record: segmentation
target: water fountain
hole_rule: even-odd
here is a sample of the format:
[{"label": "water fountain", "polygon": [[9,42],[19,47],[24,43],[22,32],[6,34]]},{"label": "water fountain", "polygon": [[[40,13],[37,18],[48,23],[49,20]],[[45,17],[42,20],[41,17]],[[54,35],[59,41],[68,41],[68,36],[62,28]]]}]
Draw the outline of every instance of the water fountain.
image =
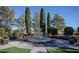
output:
[{"label": "water fountain", "polygon": [[51,41],[51,38],[44,36],[42,32],[40,30],[34,35],[32,36],[34,37],[30,37],[29,40],[29,41],[36,42],[47,42]]}]

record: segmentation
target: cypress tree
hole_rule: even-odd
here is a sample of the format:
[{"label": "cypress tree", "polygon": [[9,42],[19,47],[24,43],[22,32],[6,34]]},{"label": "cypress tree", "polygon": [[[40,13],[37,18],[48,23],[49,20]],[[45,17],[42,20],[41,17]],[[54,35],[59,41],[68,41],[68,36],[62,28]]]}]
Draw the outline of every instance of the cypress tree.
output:
[{"label": "cypress tree", "polygon": [[51,25],[50,26],[51,22],[51,19],[50,12],[48,12],[47,19],[47,32],[48,34],[49,29]]},{"label": "cypress tree", "polygon": [[41,33],[42,31],[44,35],[46,32],[46,21],[44,20],[46,20],[45,17],[46,17],[45,14],[44,10],[45,9],[41,8],[40,17],[40,25]]},{"label": "cypress tree", "polygon": [[27,7],[25,11],[25,19],[26,31],[27,35],[30,35],[31,33],[31,22],[30,11],[29,7]]}]

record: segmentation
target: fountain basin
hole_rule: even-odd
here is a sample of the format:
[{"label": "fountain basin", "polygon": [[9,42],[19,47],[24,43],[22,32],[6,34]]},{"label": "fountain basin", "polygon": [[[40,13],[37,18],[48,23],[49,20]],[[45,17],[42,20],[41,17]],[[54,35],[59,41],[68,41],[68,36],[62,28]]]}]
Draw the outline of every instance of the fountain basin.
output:
[{"label": "fountain basin", "polygon": [[41,38],[37,37],[31,37],[27,40],[31,42],[41,43],[46,42],[50,42],[52,40],[50,38],[46,37],[39,37]]}]

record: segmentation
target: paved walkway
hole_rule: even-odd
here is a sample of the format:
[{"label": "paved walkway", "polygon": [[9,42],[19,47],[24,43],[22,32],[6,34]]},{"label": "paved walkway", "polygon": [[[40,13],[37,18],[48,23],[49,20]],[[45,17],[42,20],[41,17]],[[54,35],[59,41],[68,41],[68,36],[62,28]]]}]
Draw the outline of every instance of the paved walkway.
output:
[{"label": "paved walkway", "polygon": [[15,41],[11,42],[8,44],[14,47],[23,48],[32,48],[33,46],[31,43],[27,42]]},{"label": "paved walkway", "polygon": [[32,50],[32,46],[33,47],[31,43],[26,43],[28,42],[24,43],[26,42],[15,41],[11,41],[13,42],[9,42],[8,44],[4,45],[0,45],[0,49],[3,49],[12,47],[25,48],[31,48]]},{"label": "paved walkway", "polygon": [[66,43],[68,42],[65,41],[65,42],[61,40],[55,40],[57,41],[53,41],[52,43],[48,43],[44,44],[46,43],[41,44],[33,43],[20,41],[15,41],[9,42],[9,44],[4,45],[0,45],[0,49],[3,49],[12,47],[25,48],[31,48],[31,50],[32,48],[31,53],[39,53],[37,52],[42,53],[46,53],[48,48],[53,48],[64,47],[68,47],[72,48],[79,49],[79,47],[70,45]]},{"label": "paved walkway", "polygon": [[9,44],[4,45],[0,45],[0,49],[3,49],[12,47],[25,48],[31,48],[31,50],[32,48],[31,53],[38,53],[39,51],[39,53],[43,52],[46,53],[47,52],[46,47],[42,46],[44,45],[38,44],[34,44],[26,42],[16,41],[11,41],[13,42],[9,42]]},{"label": "paved walkway", "polygon": [[14,47],[8,44],[4,45],[0,45],[0,49],[3,49],[12,47]]},{"label": "paved walkway", "polygon": [[32,51],[30,52],[33,53],[47,53],[47,51],[46,47],[33,47]]}]

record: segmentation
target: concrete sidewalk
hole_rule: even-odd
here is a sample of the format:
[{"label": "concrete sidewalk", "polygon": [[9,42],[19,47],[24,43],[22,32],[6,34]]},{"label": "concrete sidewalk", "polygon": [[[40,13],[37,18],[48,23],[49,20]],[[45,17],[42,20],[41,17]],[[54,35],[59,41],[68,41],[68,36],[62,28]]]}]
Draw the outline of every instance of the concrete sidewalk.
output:
[{"label": "concrete sidewalk", "polygon": [[33,47],[31,53],[47,53],[47,51],[46,47]]}]

